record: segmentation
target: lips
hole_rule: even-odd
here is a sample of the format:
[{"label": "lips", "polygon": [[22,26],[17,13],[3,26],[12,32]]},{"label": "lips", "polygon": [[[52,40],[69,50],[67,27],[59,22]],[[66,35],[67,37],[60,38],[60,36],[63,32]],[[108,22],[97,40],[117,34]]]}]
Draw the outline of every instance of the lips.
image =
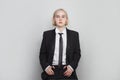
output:
[{"label": "lips", "polygon": [[59,22],[59,24],[62,24],[62,22]]}]

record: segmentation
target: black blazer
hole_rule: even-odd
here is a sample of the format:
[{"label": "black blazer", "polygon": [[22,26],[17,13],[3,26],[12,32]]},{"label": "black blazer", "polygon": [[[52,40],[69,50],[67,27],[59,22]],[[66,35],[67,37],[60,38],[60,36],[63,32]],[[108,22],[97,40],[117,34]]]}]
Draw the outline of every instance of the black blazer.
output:
[{"label": "black blazer", "polygon": [[[53,58],[55,46],[55,34],[56,36],[55,31],[55,29],[51,30],[49,30],[44,32],[43,34],[43,38],[40,50],[40,56],[39,54],[40,63],[42,67],[43,70],[45,70],[45,69],[48,65],[52,65]],[[78,32],[72,30],[66,29],[67,31],[67,41],[66,56],[66,64],[71,66],[74,70],[77,68],[79,60],[81,56],[81,53],[79,40],[79,36]]]}]

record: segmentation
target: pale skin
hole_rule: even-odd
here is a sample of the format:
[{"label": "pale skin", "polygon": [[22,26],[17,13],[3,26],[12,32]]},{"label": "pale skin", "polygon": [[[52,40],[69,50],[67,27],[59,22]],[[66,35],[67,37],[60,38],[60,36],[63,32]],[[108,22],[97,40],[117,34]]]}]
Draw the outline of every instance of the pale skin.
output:
[{"label": "pale skin", "polygon": [[[61,31],[59,32],[62,32],[67,21],[68,21],[67,16],[65,12],[61,10],[57,11],[54,18],[53,18],[56,23],[56,27]],[[64,69],[67,68],[65,72],[64,73],[63,72],[64,76],[70,77],[73,71],[69,66],[64,66]],[[47,70],[45,70],[48,75],[54,75],[54,70],[53,72],[52,68],[56,69],[55,68],[54,66],[49,66]]]}]

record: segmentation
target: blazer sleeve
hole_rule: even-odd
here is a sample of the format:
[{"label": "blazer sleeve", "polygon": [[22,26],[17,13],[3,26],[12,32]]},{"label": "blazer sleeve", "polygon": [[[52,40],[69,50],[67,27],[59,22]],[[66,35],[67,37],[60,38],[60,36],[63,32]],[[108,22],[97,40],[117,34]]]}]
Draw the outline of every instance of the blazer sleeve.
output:
[{"label": "blazer sleeve", "polygon": [[40,63],[42,67],[42,68],[44,71],[46,67],[49,66],[48,59],[47,61],[48,56],[47,58],[48,55],[47,54],[47,50],[46,46],[47,48],[46,43],[46,38],[47,36],[44,31],[43,36],[43,37],[40,50],[39,57]]},{"label": "blazer sleeve", "polygon": [[72,59],[69,65],[75,70],[77,68],[79,60],[80,60],[81,54],[80,44],[79,40],[79,36],[78,31],[75,35],[75,45],[74,43],[75,47],[74,52],[73,51],[74,56],[73,57],[73,61]]}]

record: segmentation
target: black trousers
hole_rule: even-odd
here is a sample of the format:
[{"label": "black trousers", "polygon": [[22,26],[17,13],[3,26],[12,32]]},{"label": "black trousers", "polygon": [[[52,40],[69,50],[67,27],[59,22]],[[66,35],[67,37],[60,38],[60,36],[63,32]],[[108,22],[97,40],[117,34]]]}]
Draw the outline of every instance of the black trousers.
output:
[{"label": "black trousers", "polygon": [[62,68],[65,66],[58,67],[60,66],[55,66],[54,65],[55,69],[53,69],[54,73],[54,75],[49,75],[44,71],[41,76],[42,78],[42,80],[78,80],[77,76],[75,71],[72,73],[70,77],[64,76],[64,72],[67,70]]}]

